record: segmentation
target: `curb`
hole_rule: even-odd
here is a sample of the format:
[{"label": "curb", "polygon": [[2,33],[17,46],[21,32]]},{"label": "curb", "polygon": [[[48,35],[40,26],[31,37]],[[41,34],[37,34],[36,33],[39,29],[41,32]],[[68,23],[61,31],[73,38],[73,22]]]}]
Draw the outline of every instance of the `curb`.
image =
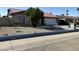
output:
[{"label": "curb", "polygon": [[5,36],[1,37],[0,36],[0,41],[4,41],[13,40],[25,38],[26,38],[39,37],[40,36],[53,35],[60,34],[73,32],[78,32],[79,30],[79,29],[75,29],[77,30],[63,30],[52,32],[46,32],[38,33],[26,34],[17,35],[7,36],[3,37]]}]

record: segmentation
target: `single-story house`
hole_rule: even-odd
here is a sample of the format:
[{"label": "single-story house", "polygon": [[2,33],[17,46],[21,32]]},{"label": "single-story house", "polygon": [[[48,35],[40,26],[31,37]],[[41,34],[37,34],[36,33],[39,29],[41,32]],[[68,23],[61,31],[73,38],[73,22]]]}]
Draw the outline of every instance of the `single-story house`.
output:
[{"label": "single-story house", "polygon": [[[10,9],[8,9],[8,12],[7,15],[9,15],[17,19],[20,22],[24,23],[24,22],[28,23],[30,25],[30,21],[28,20],[27,17],[24,18],[23,16],[26,16],[22,14],[25,12],[25,10],[19,10],[19,9],[10,8]],[[44,13],[44,20],[43,21],[45,25],[57,25],[57,22],[56,22],[56,16],[52,15],[52,13]],[[41,25],[41,21],[39,23]],[[25,20],[26,18],[27,20]],[[25,20],[25,21],[24,20]]]},{"label": "single-story house", "polygon": [[[59,20],[63,20],[67,22],[73,22],[75,19],[77,23],[79,23],[78,19],[79,21],[79,17],[68,16],[60,15],[54,15],[51,13],[44,13],[44,20],[43,21],[44,25],[57,25]],[[30,22],[25,15],[22,14],[26,11],[25,10],[21,10],[12,8],[9,8],[8,11],[7,15],[10,15],[18,20],[15,20],[19,23],[24,24],[31,25]],[[41,26],[41,21],[39,23]]]}]

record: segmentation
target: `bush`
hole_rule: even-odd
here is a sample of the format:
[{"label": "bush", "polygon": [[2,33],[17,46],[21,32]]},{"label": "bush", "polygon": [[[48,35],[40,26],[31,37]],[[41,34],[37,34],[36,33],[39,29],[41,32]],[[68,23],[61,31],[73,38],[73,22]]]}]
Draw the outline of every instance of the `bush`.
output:
[{"label": "bush", "polygon": [[32,26],[35,27],[37,26],[40,19],[43,19],[43,15],[44,15],[43,11],[38,8],[32,8],[32,7],[28,9],[27,10],[25,13],[25,14],[28,18],[29,19]]}]

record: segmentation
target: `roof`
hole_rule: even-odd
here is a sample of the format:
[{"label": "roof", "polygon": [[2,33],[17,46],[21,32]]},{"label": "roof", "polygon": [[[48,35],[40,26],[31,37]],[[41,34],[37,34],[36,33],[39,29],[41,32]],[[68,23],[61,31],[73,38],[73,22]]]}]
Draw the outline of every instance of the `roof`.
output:
[{"label": "roof", "polygon": [[56,16],[50,13],[44,13],[44,17],[49,18],[58,18]]},{"label": "roof", "polygon": [[8,9],[10,10],[9,14],[14,14],[25,11],[25,10],[18,9],[10,8]]},{"label": "roof", "polygon": [[[58,15],[54,15],[51,13],[44,13],[44,17],[47,18],[57,18],[64,19],[62,18],[69,19],[79,19],[79,17],[67,16]],[[9,14],[15,14],[20,13],[26,11],[24,10],[19,9],[9,8],[10,11]]]},{"label": "roof", "polygon": [[79,17],[73,16],[61,16],[57,15],[57,18],[62,19],[79,19]]},{"label": "roof", "polygon": [[[25,11],[25,10],[18,9],[10,8],[8,9],[10,10],[9,14],[15,14]],[[56,16],[54,15],[51,14],[53,13],[44,13],[44,17],[52,18],[56,18]]]}]

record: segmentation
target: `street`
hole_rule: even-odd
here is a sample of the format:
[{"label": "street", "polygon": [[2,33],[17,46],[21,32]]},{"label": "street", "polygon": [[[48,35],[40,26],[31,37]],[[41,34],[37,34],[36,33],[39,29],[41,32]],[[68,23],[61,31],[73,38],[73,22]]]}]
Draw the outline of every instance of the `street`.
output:
[{"label": "street", "polygon": [[71,32],[73,33],[68,33],[53,35],[51,35],[39,37],[30,38],[24,39],[14,40],[8,41],[0,42],[0,50],[7,51],[7,50],[16,51],[79,51],[79,32]]}]

